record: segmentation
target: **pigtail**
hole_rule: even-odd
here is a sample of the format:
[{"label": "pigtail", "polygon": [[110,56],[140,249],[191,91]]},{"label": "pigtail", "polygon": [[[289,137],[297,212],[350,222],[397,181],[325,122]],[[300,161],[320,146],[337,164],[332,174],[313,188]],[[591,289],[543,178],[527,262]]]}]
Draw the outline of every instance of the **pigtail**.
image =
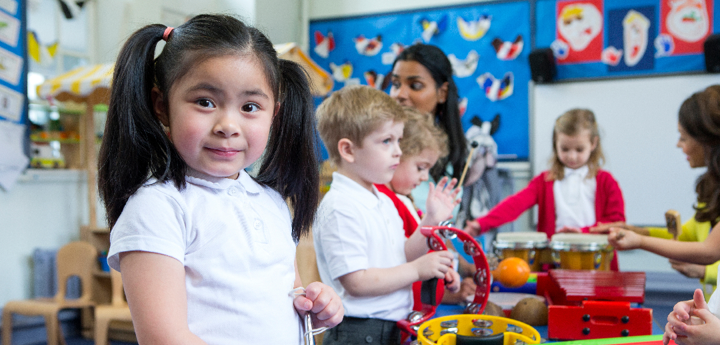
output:
[{"label": "pigtail", "polygon": [[280,59],[279,63],[280,77],[280,108],[274,117],[265,155],[266,159],[263,163],[257,177],[257,181],[276,190],[285,198],[289,200],[294,212],[292,224],[292,235],[296,242],[309,232],[317,208],[319,196],[318,188],[319,184],[318,153],[315,145],[316,131],[312,97],[306,72],[296,63]]},{"label": "pigtail", "polygon": [[116,62],[105,131],[98,161],[98,182],[100,194],[106,208],[109,227],[114,225],[121,213],[129,197],[133,194],[152,176],[161,181],[172,179],[178,187],[184,186],[185,164],[169,140],[155,114],[151,98],[151,91],[155,84],[155,70],[154,55],[157,42],[162,39],[165,26],[156,24],[147,26],[135,32],[124,45]]}]

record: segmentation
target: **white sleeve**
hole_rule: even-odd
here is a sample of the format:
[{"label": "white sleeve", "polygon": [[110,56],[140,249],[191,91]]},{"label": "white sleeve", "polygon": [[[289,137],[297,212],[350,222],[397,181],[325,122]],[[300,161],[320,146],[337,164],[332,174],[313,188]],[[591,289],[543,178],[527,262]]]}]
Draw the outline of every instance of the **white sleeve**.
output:
[{"label": "white sleeve", "polygon": [[[720,292],[716,289],[714,293],[712,294],[708,303],[708,308],[710,312],[711,312],[719,318],[720,318]],[[719,275],[720,277],[720,267],[718,267]]]},{"label": "white sleeve", "polygon": [[127,202],[110,235],[110,249],[108,255],[108,263],[113,269],[120,270],[119,261],[119,253],[133,251],[141,251],[162,254],[176,259],[184,264],[184,258],[186,246],[186,225],[183,208],[178,202],[178,198],[174,198],[163,191],[161,185],[153,185],[145,187],[141,187]]},{"label": "white sleeve", "polygon": [[332,279],[336,279],[346,274],[360,270],[369,268],[369,264],[367,251],[367,242],[366,238],[367,234],[364,228],[364,222],[358,218],[359,214],[355,212],[340,211],[336,208],[327,213],[326,218],[320,222],[323,228],[321,232],[320,240],[328,269]]}]

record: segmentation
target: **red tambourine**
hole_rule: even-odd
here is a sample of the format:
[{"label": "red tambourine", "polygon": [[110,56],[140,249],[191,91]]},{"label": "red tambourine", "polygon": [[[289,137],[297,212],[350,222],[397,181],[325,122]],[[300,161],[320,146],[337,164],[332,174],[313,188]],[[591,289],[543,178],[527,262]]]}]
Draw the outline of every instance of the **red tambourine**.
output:
[{"label": "red tambourine", "polygon": [[[472,257],[476,268],[473,278],[476,286],[475,296],[473,302],[469,303],[465,309],[464,314],[482,314],[487,304],[490,292],[491,276],[488,262],[482,248],[474,238],[463,231],[449,226],[432,226],[419,229],[423,235],[427,237],[428,246],[431,251],[440,251],[447,250],[444,240],[457,238],[463,242],[464,252]],[[434,314],[438,304],[442,299],[444,292],[444,280],[431,279],[423,283],[422,294],[423,310],[411,312],[406,319],[398,321],[398,328],[416,337],[419,325],[431,318]],[[431,291],[434,286],[435,291]]]}]

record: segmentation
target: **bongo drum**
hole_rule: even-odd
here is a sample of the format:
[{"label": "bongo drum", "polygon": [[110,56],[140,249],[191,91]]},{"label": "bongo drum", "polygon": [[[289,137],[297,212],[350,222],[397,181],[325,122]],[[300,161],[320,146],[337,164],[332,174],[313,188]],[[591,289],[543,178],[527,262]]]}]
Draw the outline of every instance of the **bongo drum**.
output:
[{"label": "bongo drum", "polygon": [[608,244],[607,235],[591,234],[565,233],[559,233],[552,236],[550,243],[550,247],[554,259],[561,269],[575,269],[596,270],[609,271],[613,253],[613,248]]},{"label": "bongo drum", "polygon": [[549,255],[547,234],[540,232],[504,232],[498,233],[496,239],[493,243],[494,250],[496,255],[501,260],[511,257],[517,257],[527,262],[533,272],[540,271],[543,263],[553,262],[547,258]]}]

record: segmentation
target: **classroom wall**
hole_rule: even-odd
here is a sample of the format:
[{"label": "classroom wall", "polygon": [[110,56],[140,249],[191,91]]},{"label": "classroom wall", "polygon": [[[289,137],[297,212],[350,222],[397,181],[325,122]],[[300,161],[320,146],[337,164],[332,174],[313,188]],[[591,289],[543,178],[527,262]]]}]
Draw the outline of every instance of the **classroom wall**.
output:
[{"label": "classroom wall", "polygon": [[[29,171],[21,179],[12,191],[0,191],[0,252],[0,305],[11,299],[29,298],[31,290],[31,257],[33,248],[56,248],[79,237],[79,227],[87,222],[87,212],[84,174],[70,171]],[[112,62],[127,36],[142,25],[157,22],[162,18],[163,7],[185,11],[192,13],[229,11],[239,13],[252,14],[248,20],[252,23],[256,22],[277,43],[295,40],[302,42],[307,32],[307,24],[301,20],[296,21],[297,14],[291,13],[298,7],[300,15],[315,19],[376,13],[448,5],[472,3],[478,1],[464,0],[439,2],[428,0],[399,0],[395,1],[377,0],[356,1],[352,0],[267,0],[259,1],[208,0],[200,2],[191,0],[97,0],[95,51],[96,63]],[[620,254],[620,265],[625,270],[672,271],[667,260],[644,252],[635,251]],[[528,164],[517,168],[523,174],[515,185],[520,189],[531,172]],[[654,102],[652,82],[646,94],[637,97],[638,104]],[[517,229],[530,230],[531,218],[527,215],[519,221]],[[639,114],[636,121],[657,121],[653,114]],[[596,90],[594,82],[584,82],[590,93]],[[605,81],[611,86],[623,81]]]}]

